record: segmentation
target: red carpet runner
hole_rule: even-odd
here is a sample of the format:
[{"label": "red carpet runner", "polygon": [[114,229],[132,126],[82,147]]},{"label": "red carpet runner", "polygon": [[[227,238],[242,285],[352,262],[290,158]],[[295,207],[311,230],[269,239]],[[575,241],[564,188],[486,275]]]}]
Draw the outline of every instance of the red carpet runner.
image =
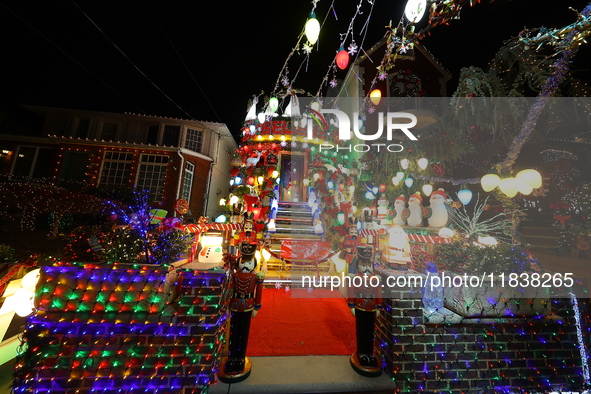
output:
[{"label": "red carpet runner", "polygon": [[355,349],[355,321],[345,300],[341,298],[320,298],[323,290],[315,290],[306,298],[292,298],[291,293],[280,289],[271,288],[263,290],[262,307],[256,317],[252,319],[250,335],[247,351],[247,356],[284,356],[307,355],[351,355]]}]

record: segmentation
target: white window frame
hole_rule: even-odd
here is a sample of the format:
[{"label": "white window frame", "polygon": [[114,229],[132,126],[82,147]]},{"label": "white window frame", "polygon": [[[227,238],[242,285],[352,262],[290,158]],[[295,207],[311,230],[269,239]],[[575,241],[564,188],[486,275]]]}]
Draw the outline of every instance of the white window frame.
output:
[{"label": "white window frame", "polygon": [[[184,148],[187,149],[191,150],[195,152],[201,153],[203,149],[204,138],[204,134],[203,130],[198,129],[194,128],[187,128],[185,133]],[[197,141],[190,140],[189,137],[189,133],[192,131],[197,132],[199,137],[198,137]],[[189,146],[188,145],[189,142],[193,143],[194,142],[198,144],[199,145],[198,150],[196,150]]]},{"label": "white window frame", "polygon": [[182,189],[181,198],[185,199],[188,202],[190,202],[191,193],[193,185],[195,169],[195,165],[190,162],[186,162],[185,170],[183,178],[183,184]]},{"label": "white window frame", "polygon": [[[109,151],[105,151],[103,157],[99,174],[98,185],[125,186],[129,186],[129,181],[131,177],[131,170],[133,162],[133,152]],[[123,170],[128,172],[128,176],[126,180],[123,178],[124,183],[105,183],[103,177],[103,172],[106,163],[124,164],[128,164],[128,168]],[[129,160],[120,158],[116,159],[108,159],[107,156],[113,153],[120,155],[125,154],[131,157]],[[113,170],[118,170],[120,168],[116,168]],[[110,167],[109,165],[109,170],[112,170]],[[111,176],[108,174],[107,178]],[[112,177],[117,178],[116,175]]]},{"label": "white window frame", "polygon": [[[168,170],[168,165],[170,162],[170,156],[158,154],[142,154],[140,157],[135,183],[136,187],[141,188],[142,191],[147,190],[154,201],[162,201],[164,194],[164,189],[166,182],[166,178]],[[158,173],[165,176],[156,178],[153,176],[156,172],[152,170],[145,173],[153,174],[150,178],[141,179],[141,175],[144,171],[142,166],[163,167],[164,171],[159,171]],[[146,161],[147,157],[161,157],[166,159],[166,161],[161,163]],[[154,181],[158,181],[156,185],[153,184]],[[153,182],[145,182],[150,179]]]}]

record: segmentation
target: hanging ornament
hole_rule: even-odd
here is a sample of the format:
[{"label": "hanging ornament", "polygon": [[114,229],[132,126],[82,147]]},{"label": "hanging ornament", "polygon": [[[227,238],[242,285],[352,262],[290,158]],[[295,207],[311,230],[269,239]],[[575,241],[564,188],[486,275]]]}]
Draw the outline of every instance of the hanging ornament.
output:
[{"label": "hanging ornament", "polygon": [[411,177],[407,177],[409,178],[406,178],[404,182],[405,182],[405,185],[409,188],[411,188],[412,187],[414,183],[414,179]]},{"label": "hanging ornament", "polygon": [[261,124],[265,122],[265,114],[262,112],[258,114],[257,117],[258,120]]},{"label": "hanging ornament", "polygon": [[519,184],[515,177],[508,177],[510,178],[505,178],[500,181],[498,186],[501,191],[506,195],[511,198],[515,196],[518,193],[519,189]]},{"label": "hanging ornament", "polygon": [[275,113],[277,110],[279,105],[278,100],[277,98],[273,96],[269,100],[269,108],[272,113]]},{"label": "hanging ornament", "polygon": [[428,164],[428,159],[424,158],[422,158],[417,161],[418,165],[422,170],[426,169],[426,168]]},{"label": "hanging ornament", "polygon": [[347,51],[341,46],[336,56],[336,63],[338,67],[342,70],[343,70],[348,67],[347,66],[349,61],[349,55]]},{"label": "hanging ornament", "polygon": [[405,159],[401,159],[400,164],[402,168],[402,169],[406,170],[408,168],[409,164],[409,160],[404,158]]},{"label": "hanging ornament", "polygon": [[381,92],[379,89],[375,89],[370,92],[370,99],[373,104],[377,106],[381,100]]},{"label": "hanging ornament", "polygon": [[406,5],[404,13],[405,16],[408,21],[413,24],[419,22],[423,16],[425,12],[427,4],[426,0],[409,0]]},{"label": "hanging ornament", "polygon": [[313,12],[311,12],[307,21],[305,25],[305,31],[306,37],[310,45],[314,45],[316,43],[319,36],[320,27],[320,23],[316,18],[316,14]]},{"label": "hanging ornament", "polygon": [[439,162],[433,164],[432,169],[437,176],[443,176],[445,173],[443,166]]},{"label": "hanging ornament", "polygon": [[457,194],[459,199],[462,204],[467,205],[469,204],[472,198],[473,194],[471,190],[467,189],[461,189]]},{"label": "hanging ornament", "polygon": [[481,185],[483,189],[485,192],[489,192],[493,190],[498,186],[500,182],[500,178],[498,175],[494,174],[487,174],[481,178]]},{"label": "hanging ornament", "polygon": [[521,183],[523,183],[532,188],[537,188],[541,187],[542,183],[542,178],[539,172],[533,169],[528,169],[520,171],[516,176],[516,179]]}]

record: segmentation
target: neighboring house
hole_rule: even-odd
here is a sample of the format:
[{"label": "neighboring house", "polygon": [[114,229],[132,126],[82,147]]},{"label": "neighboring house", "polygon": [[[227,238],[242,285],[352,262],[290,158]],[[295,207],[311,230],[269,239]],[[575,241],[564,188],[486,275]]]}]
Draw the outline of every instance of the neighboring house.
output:
[{"label": "neighboring house", "polygon": [[67,180],[82,182],[90,186],[135,187],[149,191],[151,198],[163,209],[173,212],[175,203],[181,197],[189,202],[188,219],[195,220],[202,216],[216,217],[220,213],[219,198],[227,193],[229,186],[229,158],[227,152],[237,149],[236,142],[225,124],[155,116],[102,112],[32,106],[24,106],[20,110],[20,120],[15,122],[6,114],[0,114],[0,174],[30,177],[57,177]]}]

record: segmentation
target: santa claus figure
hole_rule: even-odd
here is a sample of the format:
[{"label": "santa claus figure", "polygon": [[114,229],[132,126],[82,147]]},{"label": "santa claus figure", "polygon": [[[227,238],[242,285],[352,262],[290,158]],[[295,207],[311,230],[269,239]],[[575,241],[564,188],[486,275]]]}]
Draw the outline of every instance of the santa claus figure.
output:
[{"label": "santa claus figure", "polygon": [[257,313],[261,306],[264,274],[255,272],[256,264],[255,254],[257,247],[257,243],[240,243],[240,253],[233,279],[233,293],[230,304],[231,317],[230,322],[229,349],[227,358],[223,358],[218,374],[220,381],[227,383],[238,382],[247,378],[251,370],[251,362],[246,356],[246,352],[250,328],[250,321]]},{"label": "santa claus figure", "polygon": [[387,232],[389,236],[384,239],[384,243],[382,249],[382,258],[383,262],[388,268],[398,270],[407,270],[411,260],[410,251],[410,244],[408,236],[402,227],[398,225],[393,225]]},{"label": "santa claus figure", "polygon": [[354,370],[361,375],[373,377],[381,375],[381,368],[374,354],[374,328],[375,318],[379,315],[382,304],[381,287],[378,276],[374,275],[373,266],[373,248],[370,246],[357,246],[356,264],[357,272],[356,276],[361,277],[351,282],[354,284],[363,284],[360,286],[355,285],[349,288],[349,293],[348,304],[356,320],[356,332],[357,348],[350,358],[350,363]]}]

